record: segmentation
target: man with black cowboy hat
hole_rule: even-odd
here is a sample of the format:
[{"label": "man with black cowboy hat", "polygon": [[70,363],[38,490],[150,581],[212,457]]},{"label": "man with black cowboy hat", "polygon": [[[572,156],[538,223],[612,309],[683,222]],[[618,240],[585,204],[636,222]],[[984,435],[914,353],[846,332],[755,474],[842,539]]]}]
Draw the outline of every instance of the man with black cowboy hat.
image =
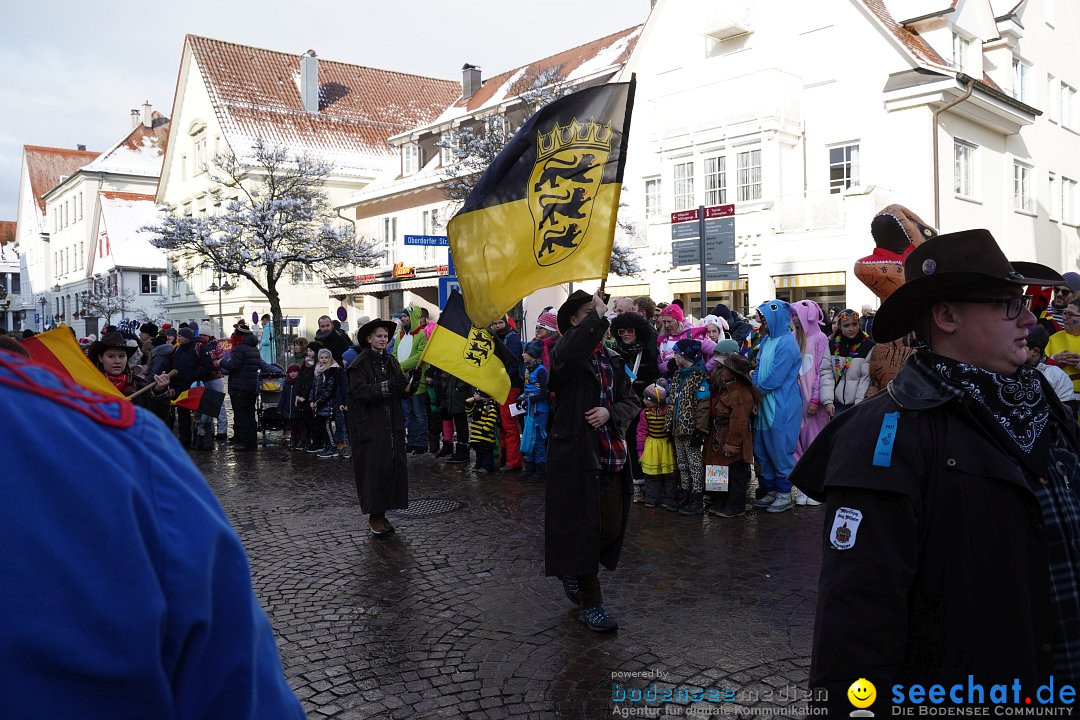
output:
[{"label": "man with black cowboy hat", "polygon": [[[826,688],[831,709],[848,713],[847,688],[863,677],[877,686],[882,707],[902,686],[904,702],[920,701],[905,692],[915,684],[944,686],[947,702],[989,703],[991,685],[1017,682],[1028,697],[1052,675],[1057,687],[1080,680],[1080,447],[1075,424],[1036,368],[1025,366],[1027,329],[1035,323],[1023,285],[1057,286],[1062,276],[1044,266],[1007,260],[988,230],[970,230],[932,237],[909,254],[904,263],[906,281],[881,306],[873,326],[875,341],[888,342],[914,331],[918,347],[886,389],[833,420],[803,456],[790,479],[810,496],[828,503],[810,682],[811,689]],[[974,682],[987,690],[971,700],[967,688]],[[956,685],[963,686],[962,699],[948,692]]]},{"label": "man with black cowboy hat", "polygon": [[561,577],[568,597],[582,609],[580,618],[592,630],[601,632],[617,630],[617,622],[604,611],[598,573],[600,564],[613,571],[619,559],[632,497],[632,478],[627,458],[626,427],[641,410],[641,402],[633,395],[623,359],[601,343],[608,326],[606,301],[599,292],[592,296],[581,290],[574,292],[560,308],[556,319],[562,336],[552,350],[549,388],[554,394],[551,429],[548,441],[545,529],[546,575]]}]

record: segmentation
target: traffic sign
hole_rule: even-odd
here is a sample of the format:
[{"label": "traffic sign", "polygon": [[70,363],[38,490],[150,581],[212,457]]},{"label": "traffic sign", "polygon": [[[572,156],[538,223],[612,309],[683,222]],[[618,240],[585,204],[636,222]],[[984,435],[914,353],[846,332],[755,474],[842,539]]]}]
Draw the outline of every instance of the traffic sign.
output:
[{"label": "traffic sign", "polygon": [[697,239],[672,242],[672,262],[673,266],[695,265],[700,264],[701,260],[700,251],[700,244]]},{"label": "traffic sign", "polygon": [[740,267],[736,264],[707,265],[705,271],[706,279],[710,281],[717,280],[733,280],[738,279],[740,272]]},{"label": "traffic sign", "polygon": [[409,246],[422,246],[449,247],[448,236],[442,235],[404,235],[404,245]]},{"label": "traffic sign", "polygon": [[444,308],[451,292],[457,290],[460,294],[461,290],[458,278],[453,276],[446,276],[438,278],[438,303],[440,308]]}]

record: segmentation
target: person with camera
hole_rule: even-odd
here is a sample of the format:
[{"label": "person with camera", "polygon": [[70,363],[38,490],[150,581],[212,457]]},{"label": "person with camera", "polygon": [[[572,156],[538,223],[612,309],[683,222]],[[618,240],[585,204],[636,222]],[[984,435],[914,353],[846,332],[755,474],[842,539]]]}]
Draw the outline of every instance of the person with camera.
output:
[{"label": "person with camera", "polygon": [[419,385],[418,373],[404,374],[396,358],[386,351],[391,334],[396,328],[395,323],[376,318],[362,326],[356,334],[360,352],[346,370],[349,436],[357,492],[362,512],[369,515],[369,528],[376,537],[393,532],[394,528],[386,518],[385,511],[392,509],[405,509],[408,504],[408,482],[405,422],[401,399],[410,397]]}]

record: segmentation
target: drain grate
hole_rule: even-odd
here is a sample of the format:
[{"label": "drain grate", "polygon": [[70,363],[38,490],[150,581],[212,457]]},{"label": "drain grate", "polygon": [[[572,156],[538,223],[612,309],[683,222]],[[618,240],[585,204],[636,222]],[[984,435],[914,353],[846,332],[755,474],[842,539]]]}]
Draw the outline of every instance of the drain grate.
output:
[{"label": "drain grate", "polygon": [[465,507],[465,503],[456,500],[436,498],[420,498],[411,500],[407,509],[398,512],[402,515],[408,517],[427,517],[442,514],[459,510]]}]

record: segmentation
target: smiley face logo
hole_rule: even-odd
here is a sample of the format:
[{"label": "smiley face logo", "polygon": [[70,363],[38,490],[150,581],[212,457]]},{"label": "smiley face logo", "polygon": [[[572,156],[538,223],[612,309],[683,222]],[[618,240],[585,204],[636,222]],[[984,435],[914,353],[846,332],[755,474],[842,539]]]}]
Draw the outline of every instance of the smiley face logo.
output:
[{"label": "smiley face logo", "polygon": [[864,709],[873,704],[876,698],[876,688],[871,682],[864,678],[861,678],[852,683],[848,690],[847,695],[849,700],[853,706],[860,709]]}]

